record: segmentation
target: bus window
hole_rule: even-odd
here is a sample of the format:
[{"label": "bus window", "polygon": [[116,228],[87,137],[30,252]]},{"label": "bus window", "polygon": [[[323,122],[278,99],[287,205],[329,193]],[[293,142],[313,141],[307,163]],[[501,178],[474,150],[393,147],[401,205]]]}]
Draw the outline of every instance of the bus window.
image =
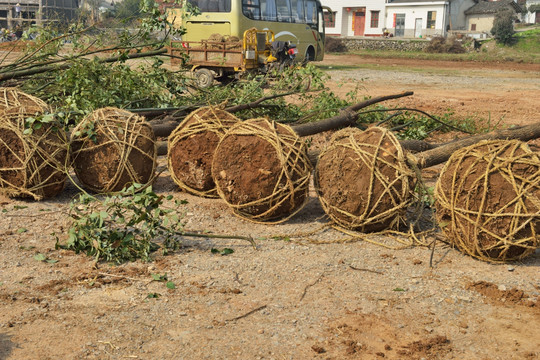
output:
[{"label": "bus window", "polygon": [[291,0],[291,4],[292,16],[294,22],[299,23],[305,23],[305,21],[304,0]]},{"label": "bus window", "polygon": [[315,25],[317,22],[317,5],[316,1],[312,0],[306,0],[306,21],[308,24]]},{"label": "bus window", "polygon": [[188,0],[192,5],[196,6],[203,12],[231,12],[231,0]]},{"label": "bus window", "polygon": [[270,21],[276,21],[277,19],[277,12],[275,0],[260,0],[261,19],[263,20]]},{"label": "bus window", "polygon": [[242,11],[245,16],[251,19],[255,19],[257,20],[261,19],[259,0],[243,0],[242,3]]},{"label": "bus window", "polygon": [[276,0],[278,22],[291,22],[291,13],[290,0]]}]

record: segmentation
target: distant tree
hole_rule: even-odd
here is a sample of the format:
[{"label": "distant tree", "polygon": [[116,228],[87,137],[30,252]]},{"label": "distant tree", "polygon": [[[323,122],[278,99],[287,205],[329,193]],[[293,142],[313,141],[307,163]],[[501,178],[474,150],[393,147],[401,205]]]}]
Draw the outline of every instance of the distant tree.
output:
[{"label": "distant tree", "polygon": [[506,9],[505,10],[501,10],[496,13],[491,33],[497,42],[506,45],[510,45],[513,41],[513,37],[515,33],[514,28],[514,22],[517,18],[514,12],[510,10]]},{"label": "distant tree", "polygon": [[123,0],[123,1],[116,3],[115,10],[116,8],[116,17],[120,19],[134,19],[141,15],[141,0]]}]

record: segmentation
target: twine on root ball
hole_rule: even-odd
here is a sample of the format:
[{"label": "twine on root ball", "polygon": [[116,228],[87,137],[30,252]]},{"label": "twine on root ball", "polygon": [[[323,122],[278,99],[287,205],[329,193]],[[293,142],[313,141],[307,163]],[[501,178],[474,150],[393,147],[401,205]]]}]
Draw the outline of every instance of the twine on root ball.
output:
[{"label": "twine on root ball", "polygon": [[211,168],[214,152],[219,142],[230,128],[240,120],[227,111],[213,107],[202,107],[189,114],[186,118],[171,134],[168,139],[168,168],[175,183],[182,189],[190,193],[200,196],[212,198],[218,198],[216,186],[212,177]]},{"label": "twine on root ball", "polygon": [[0,192],[10,196],[32,197],[36,200],[57,196],[63,189],[65,184],[68,152],[68,145],[65,133],[61,127],[53,123],[34,122],[34,127],[28,127],[27,119],[31,117],[39,117],[37,113],[26,113],[23,108],[11,108],[0,113]]},{"label": "twine on root ball", "polygon": [[38,112],[46,112],[50,111],[50,107],[42,100],[38,98],[31,95],[25,93],[16,88],[12,87],[0,87],[0,111],[11,108],[18,108],[27,113]]},{"label": "twine on root ball", "polygon": [[497,140],[482,142],[459,150],[453,154],[444,167],[436,184],[435,192],[437,220],[442,231],[451,243],[461,251],[471,256],[485,261],[500,262],[520,259],[532,254],[539,245],[540,219],[540,159],[537,154],[531,151],[526,143],[516,140]]},{"label": "twine on root ball", "polygon": [[396,137],[389,131],[383,128],[373,127],[365,131],[354,128],[346,128],[335,133],[326,149],[321,152],[314,173],[314,185],[324,210],[334,222],[347,229],[368,232],[396,229],[404,222],[407,208],[411,203],[413,198],[411,189],[414,189],[414,173],[407,163],[405,154]]},{"label": "twine on root ball", "polygon": [[84,118],[74,129],[71,135],[71,143],[72,165],[77,177],[84,187],[99,193],[107,193],[119,191],[125,187],[135,183],[146,185],[153,181],[156,167],[157,147],[155,136],[150,124],[142,117],[128,111],[111,107],[96,110]]},{"label": "twine on root ball", "polygon": [[236,215],[240,217],[254,222],[277,223],[285,221],[301,210],[308,200],[309,180],[312,168],[307,153],[307,145],[290,127],[262,118],[241,122],[231,128],[217,146],[212,165],[212,174],[220,197],[226,201]]}]

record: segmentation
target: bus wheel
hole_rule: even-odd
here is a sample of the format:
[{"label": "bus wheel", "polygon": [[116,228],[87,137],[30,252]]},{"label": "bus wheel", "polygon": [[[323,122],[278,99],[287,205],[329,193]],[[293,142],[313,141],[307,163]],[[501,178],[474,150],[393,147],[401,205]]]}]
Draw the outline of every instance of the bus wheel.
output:
[{"label": "bus wheel", "polygon": [[209,87],[213,84],[214,80],[214,75],[211,70],[204,68],[200,68],[195,71],[195,77],[197,85],[200,88],[207,88]]},{"label": "bus wheel", "polygon": [[315,53],[314,48],[310,46],[307,50],[306,53],[304,61],[305,63],[316,60],[315,59]]}]

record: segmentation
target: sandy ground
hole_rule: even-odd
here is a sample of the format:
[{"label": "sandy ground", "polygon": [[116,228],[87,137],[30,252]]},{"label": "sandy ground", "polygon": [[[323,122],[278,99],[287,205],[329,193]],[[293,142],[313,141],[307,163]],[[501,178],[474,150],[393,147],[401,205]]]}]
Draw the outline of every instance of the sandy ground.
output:
[{"label": "sandy ground", "polygon": [[[199,198],[180,192],[165,170],[154,185],[157,192],[188,200],[183,219],[187,230],[252,236],[257,240],[258,250],[240,240],[184,239],[184,248],[169,256],[156,255],[152,263],[135,262],[118,266],[94,262],[90,257],[55,248],[54,234],[65,241],[69,222],[66,214],[69,201],[78,192],[71,183],[57,199],[38,202],[0,198],[0,359],[416,359],[540,359],[540,252],[522,261],[503,265],[489,264],[470,258],[438,241],[430,268],[430,250],[419,246],[403,246],[404,239],[373,234],[363,241],[343,242],[344,233],[321,227],[328,222],[312,190],[309,204],[297,215],[282,225],[256,225],[233,216],[222,201]],[[330,72],[336,91],[348,92],[347,87],[361,85],[366,95],[376,96],[414,90],[414,96],[395,102],[438,114],[451,110],[458,116],[491,116],[492,121],[502,120],[505,124],[525,124],[537,121],[537,100],[540,94],[540,72],[539,65],[418,62],[397,60],[372,60],[356,56],[327,56],[326,64],[373,64],[368,68]],[[319,229],[315,235],[289,241],[268,239],[273,235],[292,235]],[[177,287],[169,290],[163,282],[153,281],[151,274],[165,274]],[[212,254],[211,248],[232,248],[234,253],[227,256]],[[437,168],[425,171],[426,179],[435,179]],[[34,255],[43,254],[55,262],[37,261]],[[160,158],[160,170],[165,168],[165,160]],[[347,84],[338,88],[336,84],[343,81]]]}]

